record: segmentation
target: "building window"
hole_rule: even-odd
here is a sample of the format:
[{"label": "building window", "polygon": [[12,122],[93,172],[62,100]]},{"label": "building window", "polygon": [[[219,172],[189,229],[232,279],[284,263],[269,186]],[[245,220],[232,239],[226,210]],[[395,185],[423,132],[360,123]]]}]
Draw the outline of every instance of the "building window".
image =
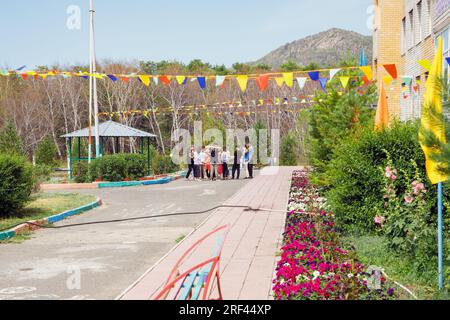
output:
[{"label": "building window", "polygon": [[427,36],[431,35],[432,29],[432,21],[431,4],[431,0],[427,0],[427,4],[426,13],[427,11],[426,18],[426,31],[425,35]]},{"label": "building window", "polygon": [[403,55],[406,51],[407,47],[407,38],[406,21],[406,17],[402,19],[402,24],[401,45],[401,49]]},{"label": "building window", "polygon": [[423,37],[423,16],[422,1],[419,1],[417,4],[418,25],[418,37],[417,42],[418,42],[422,41]]},{"label": "building window", "polygon": [[409,13],[409,34],[408,49],[412,48],[414,46],[415,42],[415,37],[414,18],[414,12],[412,9]]}]

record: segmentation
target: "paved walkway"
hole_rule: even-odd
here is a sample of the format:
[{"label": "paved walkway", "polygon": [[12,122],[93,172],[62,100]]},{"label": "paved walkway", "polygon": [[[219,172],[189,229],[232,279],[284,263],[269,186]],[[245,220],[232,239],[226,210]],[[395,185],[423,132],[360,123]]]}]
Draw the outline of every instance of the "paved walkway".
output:
[{"label": "paved walkway", "polygon": [[[209,213],[197,215],[183,215],[105,224],[82,225],[77,227],[65,229],[41,229],[33,233],[30,239],[19,244],[13,243],[0,244],[0,299],[113,299],[162,257],[176,244],[176,240],[188,234],[208,217]],[[104,205],[99,208],[60,222],[58,226],[72,224],[150,216],[179,212],[185,212],[205,210],[223,203],[247,184],[247,180],[207,182],[190,182],[179,180],[166,185],[105,189],[83,190],[73,190],[77,192],[102,197]],[[74,276],[78,278],[77,285],[73,285]]]},{"label": "paved walkway", "polygon": [[[291,179],[292,171],[297,168],[291,167],[282,167],[274,174],[262,172],[225,203],[229,205],[248,205],[254,208],[267,208],[275,211],[267,212],[263,211],[253,212],[245,211],[239,208],[231,209],[222,208],[215,211],[192,233],[182,242],[152,267],[138,280],[126,290],[117,298],[127,300],[140,300],[151,299],[158,291],[167,277],[171,269],[182,254],[197,240],[217,227],[227,224],[230,228],[223,249],[221,263],[221,282],[224,299],[229,300],[266,300],[271,299],[271,289],[277,256],[281,243]],[[208,250],[200,249],[193,253],[186,263],[187,266],[199,261],[207,255],[212,253],[215,243],[213,242]],[[214,290],[211,297],[216,298]]]}]

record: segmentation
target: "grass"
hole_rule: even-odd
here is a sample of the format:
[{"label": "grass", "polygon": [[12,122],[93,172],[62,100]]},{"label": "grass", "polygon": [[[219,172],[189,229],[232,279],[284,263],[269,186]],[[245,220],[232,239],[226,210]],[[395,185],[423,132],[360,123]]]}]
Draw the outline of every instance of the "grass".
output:
[{"label": "grass", "polygon": [[10,226],[22,223],[27,221],[40,219],[57,214],[61,213],[68,210],[77,208],[95,201],[96,197],[89,195],[85,195],[74,193],[41,193],[33,196],[31,202],[18,214],[4,218],[0,218],[0,229],[4,229]]},{"label": "grass", "polygon": [[177,244],[184,240],[184,238],[187,236],[183,235],[180,235],[175,241]]},{"label": "grass", "polygon": [[[444,293],[438,292],[437,283],[437,268],[430,267],[426,272],[419,274],[415,272],[410,261],[407,258],[396,255],[386,250],[383,237],[379,236],[348,236],[343,239],[345,243],[353,245],[361,262],[369,266],[377,266],[384,269],[386,273],[391,279],[396,281],[403,285],[413,292],[419,299],[450,299],[448,292]],[[414,299],[405,291],[399,288],[397,289],[400,294],[400,299]]]}]

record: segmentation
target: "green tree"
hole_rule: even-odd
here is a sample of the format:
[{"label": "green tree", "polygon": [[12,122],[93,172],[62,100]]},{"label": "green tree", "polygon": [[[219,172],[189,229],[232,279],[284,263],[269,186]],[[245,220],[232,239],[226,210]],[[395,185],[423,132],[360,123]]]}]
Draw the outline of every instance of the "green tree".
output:
[{"label": "green tree", "polygon": [[300,66],[296,63],[293,61],[289,60],[281,65],[281,69],[283,72],[287,72],[298,71],[300,68]]},{"label": "green tree", "polygon": [[293,166],[297,165],[298,161],[297,156],[297,147],[298,149],[297,141],[295,137],[292,133],[290,133],[287,135],[282,139],[280,151],[280,165],[285,166]]},{"label": "green tree", "polygon": [[54,143],[50,137],[46,136],[42,141],[38,143],[35,152],[35,161],[37,165],[43,165],[50,166],[52,167],[56,165],[56,159],[57,151]]},{"label": "green tree", "polygon": [[15,125],[13,121],[8,120],[0,131],[0,153],[13,154],[21,155],[25,155],[25,152],[22,140],[18,133]]}]

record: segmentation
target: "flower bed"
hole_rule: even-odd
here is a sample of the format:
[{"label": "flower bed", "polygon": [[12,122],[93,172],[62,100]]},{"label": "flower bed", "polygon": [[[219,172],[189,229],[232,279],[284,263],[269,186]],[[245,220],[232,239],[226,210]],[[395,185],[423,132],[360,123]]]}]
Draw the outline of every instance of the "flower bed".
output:
[{"label": "flower bed", "polygon": [[298,300],[345,300],[368,299],[393,299],[395,290],[387,287],[386,279],[381,277],[373,290],[369,289],[368,283],[370,275],[366,273],[367,268],[356,259],[353,251],[344,249],[340,241],[339,233],[334,229],[333,215],[325,210],[325,200],[319,196],[318,190],[309,184],[307,171],[294,171],[288,207],[287,219],[282,250],[281,258],[278,264],[273,290],[276,299],[281,300],[289,299]]}]

